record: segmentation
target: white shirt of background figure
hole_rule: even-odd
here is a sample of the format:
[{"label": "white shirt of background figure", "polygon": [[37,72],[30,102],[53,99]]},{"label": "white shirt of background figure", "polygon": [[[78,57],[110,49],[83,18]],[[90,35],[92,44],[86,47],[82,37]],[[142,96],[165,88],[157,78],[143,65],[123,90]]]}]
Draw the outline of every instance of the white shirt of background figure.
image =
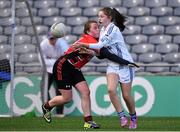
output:
[{"label": "white shirt of background figure", "polygon": [[52,73],[54,63],[55,63],[57,59],[63,55],[64,55],[64,53],[68,48],[69,46],[67,42],[62,38],[57,38],[55,44],[53,45],[54,44],[50,44],[50,42],[48,38],[47,38],[43,40],[40,45],[41,47],[41,48],[43,55],[44,60],[47,68],[47,72],[50,73]]},{"label": "white shirt of background figure", "polygon": [[[111,22],[106,28],[106,29],[103,27],[101,28],[99,41],[98,43],[93,45],[89,45],[90,48],[95,49],[99,49],[103,47],[107,47],[110,52],[117,55],[118,56],[131,62],[133,62],[133,60],[128,50],[124,41],[124,39],[121,32],[117,26],[115,24]],[[108,65],[113,66],[118,66],[118,64],[111,61],[108,61]]]}]

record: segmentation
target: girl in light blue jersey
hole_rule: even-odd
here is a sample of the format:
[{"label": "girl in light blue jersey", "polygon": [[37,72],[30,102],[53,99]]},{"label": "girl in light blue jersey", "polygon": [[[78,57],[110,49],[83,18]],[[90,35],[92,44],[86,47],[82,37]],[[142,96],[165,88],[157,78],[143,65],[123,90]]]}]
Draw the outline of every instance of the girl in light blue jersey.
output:
[{"label": "girl in light blue jersey", "polygon": [[[115,108],[120,119],[121,126],[124,127],[128,125],[128,119],[125,114],[122,107],[117,94],[117,91],[118,81],[120,85],[123,97],[129,111],[130,119],[129,129],[136,129],[137,127],[137,118],[135,108],[135,103],[131,95],[132,83],[134,76],[134,68],[129,66],[121,65],[111,61],[108,62],[107,73],[106,72],[107,79],[108,91],[110,99]],[[98,14],[98,19],[100,26],[102,26],[100,33],[99,43],[92,45],[90,44],[88,45],[84,43],[80,43],[76,44],[76,47],[84,47],[92,49],[100,49],[104,47],[108,48],[109,51],[126,60],[133,62],[133,60],[131,56],[126,47],[121,31],[125,29],[124,21],[125,23],[125,17],[121,14],[115,9],[113,8],[105,7],[100,10]]]}]

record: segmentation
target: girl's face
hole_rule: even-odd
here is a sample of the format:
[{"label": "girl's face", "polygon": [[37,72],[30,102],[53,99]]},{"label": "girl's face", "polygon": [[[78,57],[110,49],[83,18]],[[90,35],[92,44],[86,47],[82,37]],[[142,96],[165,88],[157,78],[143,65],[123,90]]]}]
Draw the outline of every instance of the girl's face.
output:
[{"label": "girl's face", "polygon": [[104,27],[108,26],[108,25],[111,21],[112,18],[111,17],[106,15],[103,11],[99,11],[98,16],[98,21],[101,26],[106,26]]},{"label": "girl's face", "polygon": [[57,38],[51,38],[50,37],[49,42],[51,45],[55,45],[55,44],[57,40]]},{"label": "girl's face", "polygon": [[99,27],[97,23],[92,23],[91,22],[90,27],[88,34],[96,38],[100,38],[99,37],[100,32]]}]

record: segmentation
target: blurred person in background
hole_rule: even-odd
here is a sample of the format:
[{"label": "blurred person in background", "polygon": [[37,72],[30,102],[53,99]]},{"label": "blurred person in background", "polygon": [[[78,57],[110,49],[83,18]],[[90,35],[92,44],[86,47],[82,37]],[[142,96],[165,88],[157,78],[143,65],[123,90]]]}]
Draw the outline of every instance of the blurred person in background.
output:
[{"label": "blurred person in background", "polygon": [[[52,35],[51,32],[49,32],[46,38],[42,41],[40,45],[43,55],[44,60],[46,65],[48,76],[48,100],[50,100],[51,99],[49,91],[51,87],[52,84],[54,84],[55,90],[56,95],[61,95],[61,93],[59,92],[57,87],[55,83],[54,82],[53,73],[52,75],[53,70],[53,66],[57,59],[63,55],[64,55],[64,53],[68,48],[69,46],[66,41],[62,38],[57,38]],[[56,117],[64,117],[63,110],[64,105],[61,105],[56,108]]]}]

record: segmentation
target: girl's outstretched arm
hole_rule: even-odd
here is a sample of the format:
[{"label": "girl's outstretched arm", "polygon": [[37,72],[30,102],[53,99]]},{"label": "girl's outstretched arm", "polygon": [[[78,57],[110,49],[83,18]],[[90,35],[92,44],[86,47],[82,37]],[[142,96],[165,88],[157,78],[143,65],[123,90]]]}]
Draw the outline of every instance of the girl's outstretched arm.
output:
[{"label": "girl's outstretched arm", "polygon": [[107,48],[103,47],[102,49],[101,47],[99,54],[100,54],[99,58],[106,58],[121,65],[127,65],[134,66],[138,68],[140,67],[136,64],[128,61],[114,54],[113,54],[110,52],[109,51]]}]

